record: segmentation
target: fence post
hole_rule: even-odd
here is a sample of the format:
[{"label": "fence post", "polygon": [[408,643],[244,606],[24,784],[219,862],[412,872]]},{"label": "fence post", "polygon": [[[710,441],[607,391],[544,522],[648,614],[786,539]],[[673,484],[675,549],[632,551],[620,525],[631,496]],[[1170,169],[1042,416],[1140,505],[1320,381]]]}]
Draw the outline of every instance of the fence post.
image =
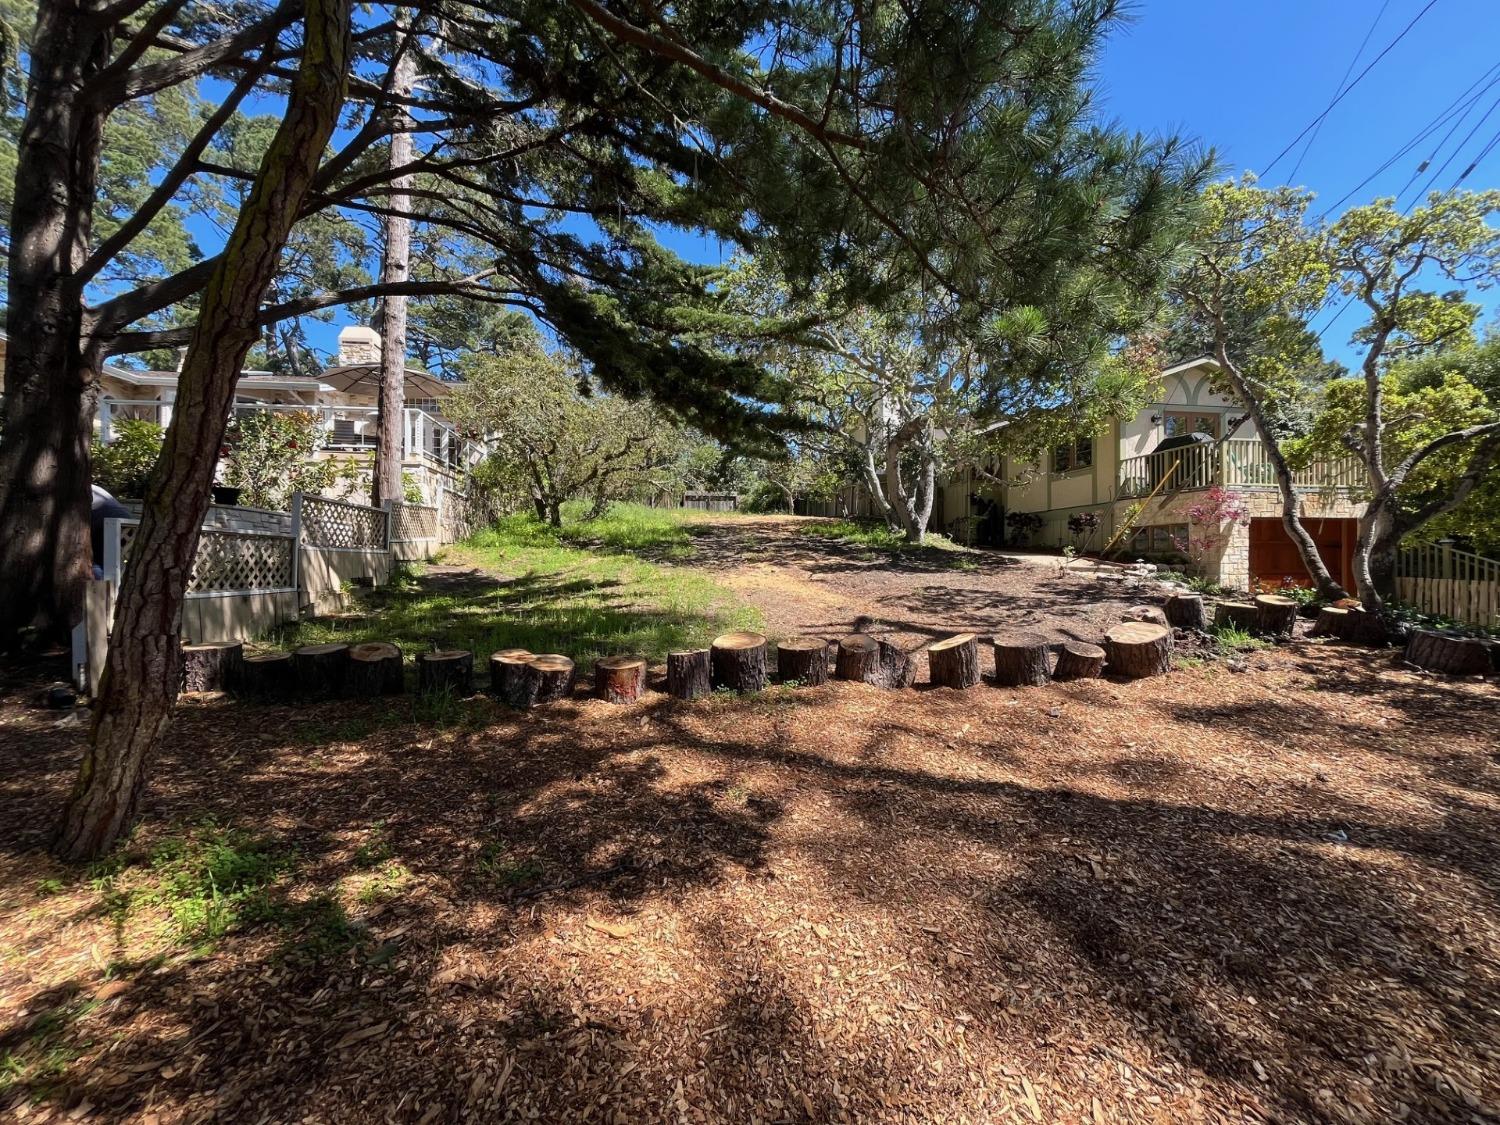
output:
[{"label": "fence post", "polygon": [[390,553],[393,535],[393,510],[394,500],[389,498],[382,502],[382,507],[385,513],[385,535],[384,540],[386,553]]},{"label": "fence post", "polygon": [[301,596],[302,588],[301,544],[303,493],[298,491],[293,493],[291,504],[291,584],[296,593],[298,615],[300,619],[302,602]]},{"label": "fence post", "polygon": [[444,534],[444,496],[446,491],[443,482],[438,480],[436,490],[436,536],[439,546],[446,545]]},{"label": "fence post", "polygon": [[1440,577],[1444,579],[1452,579],[1454,575],[1454,540],[1450,538],[1444,538],[1437,541],[1437,545],[1440,550]]}]

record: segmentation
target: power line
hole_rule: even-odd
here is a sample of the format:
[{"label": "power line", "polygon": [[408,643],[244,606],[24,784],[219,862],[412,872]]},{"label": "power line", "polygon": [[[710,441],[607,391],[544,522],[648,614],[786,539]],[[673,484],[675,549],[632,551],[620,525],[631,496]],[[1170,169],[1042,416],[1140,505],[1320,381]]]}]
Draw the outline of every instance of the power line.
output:
[{"label": "power line", "polygon": [[1436,4],[1437,0],[1429,0],[1426,4],[1390,43],[1361,71],[1359,75],[1331,100],[1326,108],[1303,129],[1264,169],[1259,175],[1263,178],[1305,136],[1319,124],[1349,93],[1353,91],[1370,72],[1412,29],[1426,14]]},{"label": "power line", "polygon": [[[1390,0],[1384,0],[1374,20],[1369,27],[1357,50],[1351,59],[1334,92],[1335,96],[1341,93],[1349,77],[1389,6]],[[1294,182],[1301,165],[1319,134],[1328,110],[1318,119],[1317,124],[1287,178],[1288,182]]]},{"label": "power line", "polygon": [[1484,124],[1500,105],[1500,97],[1497,97],[1490,107],[1452,152],[1440,167],[1432,175],[1422,189],[1413,199],[1413,203],[1422,198]]},{"label": "power line", "polygon": [[[1456,119],[1426,159],[1420,164],[1397,194],[1398,201],[1419,177],[1422,173],[1426,172],[1431,164],[1446,145],[1448,141],[1472,111],[1482,97],[1496,82],[1492,81],[1480,94],[1473,98]],[[1453,159],[1453,154],[1450,154],[1449,158],[1434,176],[1433,181]],[[1466,137],[1464,142],[1460,142],[1460,148],[1470,138]],[[1415,198],[1420,198],[1422,193],[1420,190]],[[1433,180],[1428,180],[1429,186]],[[1469,137],[1473,135],[1471,130]],[[1455,149],[1455,154],[1459,150]]]}]

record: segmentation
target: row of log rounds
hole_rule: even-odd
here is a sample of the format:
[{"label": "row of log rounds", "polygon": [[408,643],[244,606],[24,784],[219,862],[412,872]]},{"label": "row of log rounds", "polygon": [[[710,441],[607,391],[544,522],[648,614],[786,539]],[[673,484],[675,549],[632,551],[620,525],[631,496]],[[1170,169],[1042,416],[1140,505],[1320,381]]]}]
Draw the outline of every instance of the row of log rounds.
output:
[{"label": "row of log rounds", "polygon": [[[525,709],[567,698],[572,694],[577,669],[572,659],[560,654],[534,654],[524,649],[512,648],[497,651],[490,656],[490,678],[492,691],[507,705],[516,709]],[[629,658],[614,658],[627,666],[617,677],[622,685],[629,680]],[[644,661],[640,661],[640,674],[644,678]],[[596,667],[596,678],[602,674]]]},{"label": "row of log rounds", "polygon": [[[353,645],[334,643],[303,646],[291,652],[276,651],[243,655],[240,644],[184,646],[186,691],[230,689],[253,698],[266,700],[319,699],[338,697],[369,698],[397,694],[404,690],[404,662],[400,647],[386,642],[370,642]],[[421,690],[429,691],[448,684],[465,695],[470,692],[471,653],[420,653],[416,659]],[[233,683],[213,677],[210,669],[225,669],[234,668]],[[233,657],[224,655],[212,659],[206,651],[216,647],[239,650]]]},{"label": "row of log rounds", "polygon": [[1293,599],[1277,595],[1262,594],[1257,596],[1250,602],[1222,601],[1216,607],[1213,625],[1215,629],[1232,628],[1257,636],[1290,637],[1298,615],[1298,603]]}]

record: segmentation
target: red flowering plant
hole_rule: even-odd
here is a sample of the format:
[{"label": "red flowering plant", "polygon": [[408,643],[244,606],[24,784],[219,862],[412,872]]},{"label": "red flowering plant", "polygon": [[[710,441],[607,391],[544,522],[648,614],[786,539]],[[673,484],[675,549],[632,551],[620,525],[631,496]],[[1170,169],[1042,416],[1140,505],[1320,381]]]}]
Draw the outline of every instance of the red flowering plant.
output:
[{"label": "red flowering plant", "polygon": [[1191,566],[1201,575],[1204,570],[1204,561],[1213,552],[1227,541],[1235,525],[1248,526],[1250,516],[1248,507],[1240,493],[1215,485],[1205,493],[1202,500],[1187,508],[1188,532],[1186,537],[1172,535],[1174,546],[1187,557]]}]

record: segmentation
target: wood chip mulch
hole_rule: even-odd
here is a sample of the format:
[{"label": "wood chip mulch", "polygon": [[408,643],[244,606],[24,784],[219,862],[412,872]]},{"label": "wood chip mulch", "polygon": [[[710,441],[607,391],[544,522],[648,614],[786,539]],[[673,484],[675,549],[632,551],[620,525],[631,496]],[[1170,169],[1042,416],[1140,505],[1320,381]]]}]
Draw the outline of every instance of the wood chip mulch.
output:
[{"label": "wood chip mulch", "polygon": [[[1254,655],[1247,673],[1208,666],[1145,682],[886,692],[856,684],[685,704],[656,695],[626,707],[581,699],[521,716],[481,699],[446,729],[406,721],[403,702],[261,709],[204,696],[183,706],[158,769],[136,848],[207,816],[282,840],[298,857],[288,894],[342,903],[362,940],[321,958],[291,956],[284,928],[252,925],[197,951],[103,908],[100,891],[45,856],[48,823],[75,770],[84,732],[12,693],[0,713],[0,1118],[14,1120],[246,1121],[865,1122],[1495,1121],[1500,1110],[1500,690],[1493,682],[1450,682],[1400,670],[1387,654],[1305,643]],[[375,834],[410,877],[395,896],[365,904],[357,850]],[[5,1060],[66,1008],[51,1073],[6,1084]]]}]

